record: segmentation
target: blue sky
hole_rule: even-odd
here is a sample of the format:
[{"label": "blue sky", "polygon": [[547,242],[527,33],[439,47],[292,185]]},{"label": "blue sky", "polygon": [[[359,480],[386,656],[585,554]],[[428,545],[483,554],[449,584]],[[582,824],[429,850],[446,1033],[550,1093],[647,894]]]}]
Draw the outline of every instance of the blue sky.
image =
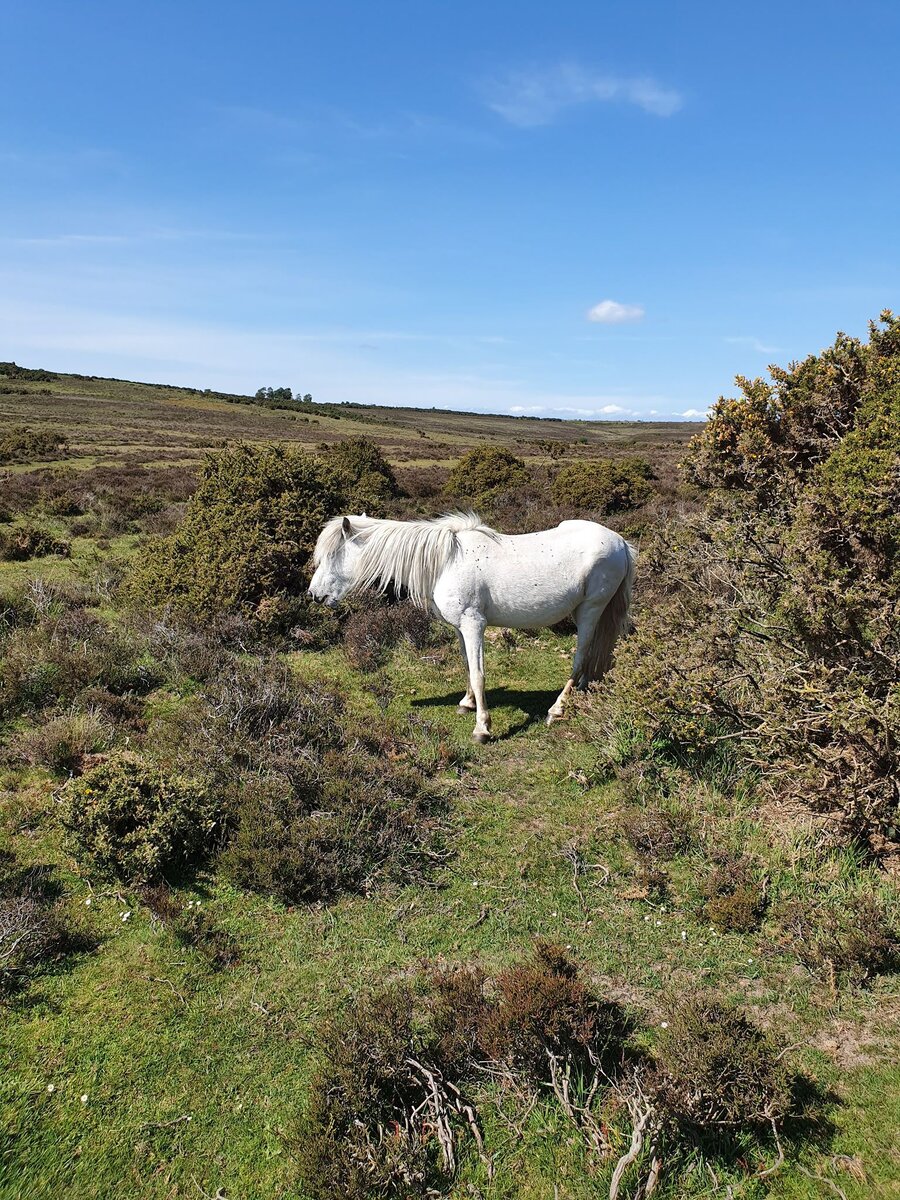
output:
[{"label": "blue sky", "polygon": [[900,154],[897,150],[900,6],[895,0],[734,4],[670,0],[567,3],[411,0],[258,0],[254,3],[4,0],[0,128],[0,358],[59,369],[233,390],[289,385],[320,400],[409,404],[543,415],[668,417],[703,412],[740,372],[752,376],[828,344],[838,329],[860,334],[883,307],[900,307]]}]

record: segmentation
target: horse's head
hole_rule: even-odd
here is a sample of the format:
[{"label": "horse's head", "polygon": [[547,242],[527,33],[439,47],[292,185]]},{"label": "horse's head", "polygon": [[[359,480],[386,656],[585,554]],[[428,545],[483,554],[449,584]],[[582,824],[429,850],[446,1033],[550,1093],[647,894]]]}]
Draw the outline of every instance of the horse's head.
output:
[{"label": "horse's head", "polygon": [[328,523],[319,538],[313,557],[315,570],[307,592],[316,600],[321,601],[330,607],[335,607],[350,589],[353,581],[354,567],[359,548],[354,539],[354,529],[350,517],[344,516]]}]

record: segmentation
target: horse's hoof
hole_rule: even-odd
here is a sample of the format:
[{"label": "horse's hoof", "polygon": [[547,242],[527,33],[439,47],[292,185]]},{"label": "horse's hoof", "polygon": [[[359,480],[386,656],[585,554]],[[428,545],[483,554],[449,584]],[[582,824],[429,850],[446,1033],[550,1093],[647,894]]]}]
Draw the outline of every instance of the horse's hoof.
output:
[{"label": "horse's hoof", "polygon": [[469,715],[475,711],[474,707],[471,708],[467,706],[461,704],[457,706],[456,712],[460,715]]},{"label": "horse's hoof", "polygon": [[491,741],[491,734],[484,732],[475,732],[473,735],[473,740],[480,744],[485,744]]}]

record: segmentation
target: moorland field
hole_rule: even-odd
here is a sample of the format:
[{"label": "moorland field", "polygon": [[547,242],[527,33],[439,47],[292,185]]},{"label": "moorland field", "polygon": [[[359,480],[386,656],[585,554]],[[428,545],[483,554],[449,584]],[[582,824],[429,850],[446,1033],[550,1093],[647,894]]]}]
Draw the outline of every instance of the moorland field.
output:
[{"label": "moorland field", "polygon": [[[900,1195],[898,691],[900,327],[886,314],[865,344],[848,339],[719,405],[708,425],[579,422],[287,402],[0,366],[0,1198],[249,1200],[436,1196],[576,1200],[598,1197],[882,1198]],[[591,516],[627,534],[642,550],[631,634],[610,673],[549,729],[542,718],[567,676],[573,630],[491,633],[485,655],[495,741],[471,745],[472,718],[455,712],[465,685],[454,636],[396,596],[355,598],[331,614],[303,596],[311,547],[324,519],[343,510],[409,518],[470,506],[506,533],[549,527],[565,517]]]}]

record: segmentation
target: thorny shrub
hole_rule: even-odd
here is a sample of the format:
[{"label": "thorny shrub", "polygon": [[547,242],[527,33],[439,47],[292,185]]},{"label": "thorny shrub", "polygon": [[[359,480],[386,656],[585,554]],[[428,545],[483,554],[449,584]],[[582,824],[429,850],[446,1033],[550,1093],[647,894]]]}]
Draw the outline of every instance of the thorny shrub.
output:
[{"label": "thorny shrub", "polygon": [[182,525],[170,537],[151,539],[127,586],[133,600],[150,607],[167,604],[177,611],[194,617],[232,611],[263,620],[295,625],[316,619],[305,596],[308,560],[325,520],[341,512],[366,507],[365,481],[354,482],[345,470],[288,444],[260,445],[236,444],[206,458],[198,487],[187,505]]},{"label": "thorny shrub", "polygon": [[370,516],[379,515],[377,511],[368,512],[369,508],[375,510],[387,501],[399,495],[399,487],[393,470],[376,443],[366,438],[358,437],[344,439],[321,447],[319,453],[323,461],[336,468],[346,476],[349,486],[356,494]]},{"label": "thorny shrub", "polygon": [[132,884],[151,881],[190,862],[195,856],[208,852],[221,815],[205,783],[185,775],[170,774],[130,753],[120,753],[68,782],[58,793],[58,815],[78,851],[94,866]]},{"label": "thorny shrub", "polygon": [[67,453],[68,439],[66,434],[50,427],[35,429],[25,426],[15,426],[0,434],[0,464],[15,462],[26,462],[60,458]]},{"label": "thorny shrub", "polygon": [[841,335],[832,348],[785,371],[774,370],[772,383],[740,381],[744,398],[720,401],[688,456],[687,474],[707,495],[707,515],[669,524],[643,544],[636,634],[618,649],[616,667],[595,699],[592,721],[603,761],[616,767],[636,760],[677,766],[711,779],[719,772],[756,781],[773,798],[828,815],[836,838],[861,840],[877,852],[900,835],[900,697],[896,682],[900,669],[900,415],[900,320],[885,312],[866,344]]},{"label": "thorny shrub", "polygon": [[31,525],[18,525],[0,533],[0,559],[17,562],[54,555],[67,558],[71,552],[70,543],[47,530]]},{"label": "thorny shrub", "polygon": [[570,506],[585,511],[608,514],[635,508],[647,501],[652,494],[653,471],[650,462],[639,456],[624,457],[574,462],[561,468],[553,483],[553,497],[557,504]]},{"label": "thorny shrub", "polygon": [[489,503],[491,497],[517,488],[527,483],[529,478],[527,469],[523,461],[504,448],[491,446],[482,446],[469,451],[452,468],[445,485],[445,493],[478,505]]}]

